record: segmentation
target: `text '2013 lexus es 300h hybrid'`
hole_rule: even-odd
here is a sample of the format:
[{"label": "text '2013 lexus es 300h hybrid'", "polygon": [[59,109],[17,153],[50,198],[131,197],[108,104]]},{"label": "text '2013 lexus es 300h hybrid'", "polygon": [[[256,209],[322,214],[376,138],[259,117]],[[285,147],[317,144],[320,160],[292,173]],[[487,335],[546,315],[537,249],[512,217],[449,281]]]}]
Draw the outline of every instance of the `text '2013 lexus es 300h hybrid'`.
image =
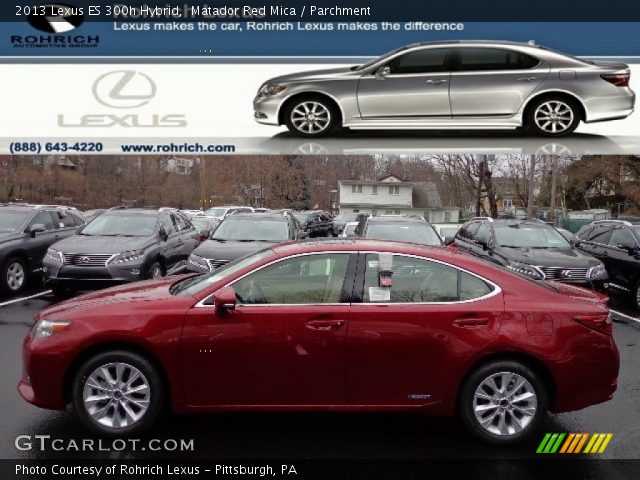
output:
[{"label": "text '2013 lexus es 300h hybrid'", "polygon": [[522,128],[536,135],[556,137],[572,133],[581,121],[588,123],[625,118],[634,111],[635,93],[629,88],[630,70],[627,64],[584,60],[533,44],[490,41],[453,41],[414,44],[392,51],[363,65],[291,74],[270,79],[261,86],[253,103],[255,121],[270,125],[285,125],[296,135],[307,137],[326,136],[342,127],[353,129],[403,130],[416,129],[511,129]]},{"label": "text '2013 lexus es 300h hybrid'", "polygon": [[443,416],[459,415],[472,434],[490,443],[506,445],[531,437],[547,412],[572,411],[609,400],[618,386],[619,356],[604,295],[557,282],[536,282],[503,268],[441,247],[364,239],[327,241],[280,244],[234,261],[210,273],[145,281],[84,295],[42,310],[24,341],[24,372],[17,389],[25,400],[43,408],[62,409],[70,402],[83,425],[103,435],[136,435],[155,422],[165,406],[176,412],[303,409],[327,410],[410,411]]}]

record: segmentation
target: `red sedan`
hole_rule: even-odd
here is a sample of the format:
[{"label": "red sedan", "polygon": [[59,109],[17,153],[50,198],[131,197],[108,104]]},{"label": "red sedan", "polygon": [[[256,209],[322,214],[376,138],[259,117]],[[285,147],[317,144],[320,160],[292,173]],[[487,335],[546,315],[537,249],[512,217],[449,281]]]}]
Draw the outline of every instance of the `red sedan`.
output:
[{"label": "red sedan", "polygon": [[616,389],[619,361],[605,296],[581,288],[549,282],[536,282],[468,256],[441,248],[367,240],[339,240],[314,243],[283,244],[228,264],[210,274],[153,280],[84,295],[41,311],[24,342],[24,374],[17,388],[25,400],[43,408],[62,409],[71,402],[83,424],[102,434],[121,435],[137,434],[155,421],[165,404],[175,412],[259,410],[408,410],[436,415],[460,415],[472,434],[496,444],[509,444],[530,436],[546,413],[576,410],[611,399]]}]

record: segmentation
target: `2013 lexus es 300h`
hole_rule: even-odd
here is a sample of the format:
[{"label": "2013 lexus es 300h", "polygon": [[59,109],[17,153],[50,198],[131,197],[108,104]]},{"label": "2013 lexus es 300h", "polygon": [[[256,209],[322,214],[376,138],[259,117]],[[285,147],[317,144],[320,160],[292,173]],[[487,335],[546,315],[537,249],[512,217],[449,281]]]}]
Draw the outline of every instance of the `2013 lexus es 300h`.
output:
[{"label": "2013 lexus es 300h", "polygon": [[626,64],[587,61],[532,44],[490,41],[453,41],[414,44],[393,51],[360,66],[297,73],[270,79],[261,86],[254,101],[254,117],[257,122],[270,125],[286,125],[293,134],[306,137],[318,137],[327,135],[342,127],[353,129],[511,129],[522,128],[540,136],[559,137],[573,132],[581,121],[588,123],[625,118],[634,111],[635,93],[629,88],[630,70]]},{"label": "2013 lexus es 300h", "polygon": [[176,412],[259,410],[410,411],[436,415],[459,415],[472,433],[486,441],[506,445],[531,436],[547,412],[574,411],[610,399],[617,387],[619,359],[605,296],[582,288],[551,282],[537,282],[469,256],[437,247],[362,239],[282,244],[234,261],[208,274],[157,279],[87,294],[42,310],[23,344],[24,372],[17,388],[24,399],[43,408],[62,409],[71,402],[82,423],[102,435],[136,435],[155,421],[165,406]]}]

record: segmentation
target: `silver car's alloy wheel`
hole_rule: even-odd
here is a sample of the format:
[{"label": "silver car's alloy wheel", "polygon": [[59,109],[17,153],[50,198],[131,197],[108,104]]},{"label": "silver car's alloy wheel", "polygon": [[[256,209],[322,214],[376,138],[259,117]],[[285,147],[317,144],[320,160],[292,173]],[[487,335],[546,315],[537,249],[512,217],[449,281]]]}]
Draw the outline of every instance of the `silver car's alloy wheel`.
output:
[{"label": "silver car's alloy wheel", "polygon": [[291,112],[291,122],[298,131],[308,134],[316,134],[326,130],[331,121],[331,114],[328,108],[324,105],[316,101],[306,101],[297,105]]},{"label": "silver car's alloy wheel", "polygon": [[24,284],[25,280],[25,272],[24,268],[22,264],[18,262],[14,262],[9,265],[7,270],[6,277],[6,281],[7,285],[10,290],[15,292],[21,289]]},{"label": "silver car's alloy wheel", "polygon": [[120,362],[106,364],[96,368],[86,380],[83,389],[83,401],[85,409],[91,418],[101,425],[115,429],[128,427],[138,422],[145,414],[149,408],[151,391],[149,383],[143,373],[136,368],[128,364]]},{"label": "silver car's alloy wheel", "polygon": [[537,397],[534,389],[530,382],[521,375],[511,372],[499,372],[484,379],[476,389],[473,400],[473,409],[475,417],[482,428],[495,435],[504,436],[517,434],[526,428],[533,419],[537,411]]},{"label": "silver car's alloy wheel", "polygon": [[152,268],[150,272],[150,278],[153,279],[161,278],[163,276],[162,269],[160,266],[156,266]]},{"label": "silver car's alloy wheel", "polygon": [[534,113],[534,120],[538,128],[547,133],[558,134],[567,130],[572,124],[574,120],[574,114],[572,108],[567,104],[561,101],[555,100],[550,100],[538,106]]}]

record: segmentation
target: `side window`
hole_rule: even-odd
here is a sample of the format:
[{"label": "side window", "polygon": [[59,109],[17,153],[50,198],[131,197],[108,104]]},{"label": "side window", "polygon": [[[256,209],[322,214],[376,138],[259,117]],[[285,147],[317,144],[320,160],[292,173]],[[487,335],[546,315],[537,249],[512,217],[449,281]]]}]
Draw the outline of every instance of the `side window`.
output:
[{"label": "side window", "polygon": [[488,245],[490,240],[491,234],[491,228],[487,222],[482,222],[475,235],[476,241],[483,244]]},{"label": "side window", "polygon": [[601,244],[607,244],[612,230],[612,226],[596,226],[590,233],[588,237],[588,241]]},{"label": "side window", "polygon": [[438,73],[447,71],[447,59],[452,49],[441,48],[439,49],[427,48],[419,50],[413,51],[397,57],[390,61],[387,65],[390,69],[392,74]]},{"label": "side window", "polygon": [[188,222],[183,216],[178,213],[172,213],[172,217],[176,226],[177,231],[183,231],[189,229],[189,225],[190,226]]},{"label": "side window", "polygon": [[615,229],[612,233],[608,243],[611,246],[617,247],[619,245],[623,248],[637,248],[637,243],[632,233],[628,229],[623,227]]},{"label": "side window", "polygon": [[58,228],[50,212],[46,211],[42,211],[37,213],[31,220],[28,225],[28,228],[36,224],[43,224],[47,230],[52,230]]},{"label": "side window", "polygon": [[397,255],[393,256],[393,268],[392,285],[389,299],[380,300],[378,281],[378,254],[367,254],[365,266],[365,279],[363,299],[364,303],[373,303],[377,301],[384,303],[426,303],[451,302],[475,299],[488,294],[492,291],[492,287],[482,280],[456,268],[425,259]]},{"label": "side window", "polygon": [[460,48],[457,71],[476,71],[499,70],[511,70],[530,69],[538,65],[539,61],[533,57],[512,50],[493,48]]},{"label": "side window", "polygon": [[283,260],[275,264],[268,266],[237,281],[233,284],[239,304],[321,304],[340,303],[344,281],[350,254],[346,253],[336,254],[306,255]]},{"label": "side window", "polygon": [[579,239],[586,240],[588,239],[591,232],[593,231],[594,227],[585,226],[576,235]]},{"label": "side window", "polygon": [[164,228],[166,232],[169,236],[177,232],[173,221],[170,215],[166,214],[163,214],[162,217],[161,224]]},{"label": "side window", "polygon": [[77,225],[74,217],[70,214],[66,212],[57,211],[52,213],[56,220],[58,224],[58,228],[65,228],[74,227]]}]

